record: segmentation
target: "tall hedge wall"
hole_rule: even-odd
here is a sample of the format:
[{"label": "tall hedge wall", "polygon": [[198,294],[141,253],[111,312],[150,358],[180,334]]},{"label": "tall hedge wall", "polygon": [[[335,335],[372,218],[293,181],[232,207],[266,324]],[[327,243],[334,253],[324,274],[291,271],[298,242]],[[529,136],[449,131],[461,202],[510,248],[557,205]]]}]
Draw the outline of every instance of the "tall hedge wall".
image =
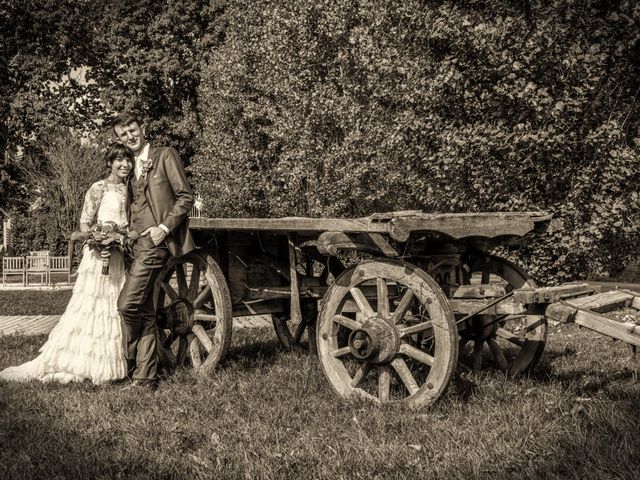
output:
[{"label": "tall hedge wall", "polygon": [[196,187],[205,197],[207,211],[214,215],[269,216],[296,215],[325,216],[360,216],[377,211],[413,208],[439,212],[533,210],[550,210],[563,220],[564,230],[528,242],[521,255],[535,276],[548,282],[612,272],[640,253],[638,194],[640,127],[640,8],[631,1],[520,1],[430,2],[382,0],[239,0],[230,2],[217,24],[225,40],[205,57],[198,94],[202,130],[192,168]]}]

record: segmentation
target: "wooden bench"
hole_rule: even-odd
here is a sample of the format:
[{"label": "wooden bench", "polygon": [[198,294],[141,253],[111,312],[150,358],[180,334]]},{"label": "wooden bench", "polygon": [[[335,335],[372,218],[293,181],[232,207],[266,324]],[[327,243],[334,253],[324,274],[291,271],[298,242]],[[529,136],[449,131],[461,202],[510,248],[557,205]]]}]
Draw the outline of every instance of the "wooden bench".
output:
[{"label": "wooden bench", "polygon": [[49,257],[49,281],[51,284],[51,273],[63,273],[67,274],[67,282],[70,283],[71,281],[71,265],[69,256],[56,256],[52,257]]},{"label": "wooden bench", "polygon": [[2,257],[3,279],[3,285],[7,284],[6,283],[7,275],[20,275],[22,279],[22,284],[25,285],[25,261],[24,257]]},{"label": "wooden bench", "polygon": [[49,251],[34,251],[29,253],[29,255],[25,257],[25,267],[26,285],[29,285],[29,279],[30,275],[36,275],[40,276],[40,283],[44,283],[49,284],[50,280],[49,273],[49,262],[50,260]]}]

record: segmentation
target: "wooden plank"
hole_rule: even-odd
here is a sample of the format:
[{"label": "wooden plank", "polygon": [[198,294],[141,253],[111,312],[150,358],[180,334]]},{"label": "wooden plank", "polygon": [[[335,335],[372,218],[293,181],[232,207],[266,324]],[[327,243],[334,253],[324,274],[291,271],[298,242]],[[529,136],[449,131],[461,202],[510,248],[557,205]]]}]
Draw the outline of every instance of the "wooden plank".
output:
[{"label": "wooden plank", "polygon": [[37,326],[44,316],[45,315],[38,315],[36,316],[24,317],[23,322],[16,326],[16,330],[20,330],[29,331],[33,326]]},{"label": "wooden plank", "polygon": [[299,290],[297,268],[296,270],[297,263],[295,238],[295,234],[289,232],[287,235],[288,242],[289,260],[290,294],[290,318],[293,323],[300,323],[302,320],[302,314],[301,310]]},{"label": "wooden plank", "polygon": [[41,317],[43,315],[33,315],[25,316],[21,316],[13,317],[13,319],[4,323],[3,323],[2,327],[8,327],[13,328],[20,327],[26,323],[32,321]]},{"label": "wooden plank", "polygon": [[576,324],[616,339],[621,340],[637,347],[640,346],[640,335],[629,332],[623,323],[618,322],[598,314],[584,311],[578,311],[575,316],[575,322]]},{"label": "wooden plank", "polygon": [[596,312],[603,313],[625,307],[630,305],[634,297],[626,293],[618,291],[612,291],[589,296],[566,300],[566,303],[588,309]]},{"label": "wooden plank", "polygon": [[477,213],[431,214],[414,212],[391,212],[358,219],[288,217],[280,218],[190,218],[190,228],[196,230],[223,230],[289,232],[325,232],[329,231],[348,232],[386,233],[396,240],[405,241],[410,233],[432,231],[457,239],[471,236],[492,238],[500,236],[522,236],[541,225],[549,222],[553,216],[543,212],[491,212]]},{"label": "wooden plank", "polygon": [[576,298],[551,304],[546,310],[545,315],[552,320],[564,323],[569,323],[574,321],[576,315],[580,309],[588,310],[599,313],[604,313],[629,306],[632,302],[634,297],[626,293],[618,291],[611,291],[604,293]]},{"label": "wooden plank", "polygon": [[[454,314],[461,314],[468,315],[477,312],[496,300],[470,299],[450,299],[449,303]],[[512,315],[523,314],[527,311],[522,304],[513,302],[510,298],[506,300],[483,310],[480,313],[484,315]]]},{"label": "wooden plank", "polygon": [[533,230],[539,222],[551,220],[551,215],[536,217],[530,214],[512,213],[492,213],[462,214],[438,214],[401,217],[392,219],[390,233],[391,237],[399,241],[406,241],[411,232],[422,231],[432,231],[439,232],[456,239],[473,236],[478,237],[492,238],[504,236],[523,236]]},{"label": "wooden plank", "polygon": [[552,287],[545,287],[535,288],[525,287],[514,291],[514,301],[517,303],[529,304],[534,303],[553,303],[563,299],[567,299],[572,296],[587,295],[600,292],[599,287],[585,283],[581,284],[568,284]]},{"label": "wooden plank", "polygon": [[[505,288],[501,286],[487,285],[462,285],[455,287],[455,291],[452,292],[452,299],[474,299],[495,298],[503,296],[506,294]],[[525,302],[517,302],[521,304]]]},{"label": "wooden plank", "polygon": [[0,317],[0,330],[4,329],[2,328],[11,326],[15,324],[19,324],[25,316],[21,315],[17,316],[6,316]]}]

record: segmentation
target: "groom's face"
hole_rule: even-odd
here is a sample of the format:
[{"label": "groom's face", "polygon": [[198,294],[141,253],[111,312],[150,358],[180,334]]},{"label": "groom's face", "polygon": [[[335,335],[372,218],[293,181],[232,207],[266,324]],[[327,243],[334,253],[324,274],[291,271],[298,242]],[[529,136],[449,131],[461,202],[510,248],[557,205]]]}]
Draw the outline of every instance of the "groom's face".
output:
[{"label": "groom's face", "polygon": [[114,131],[118,139],[124,144],[133,150],[137,154],[142,150],[146,142],[144,135],[144,128],[140,126],[137,122],[133,122],[127,125],[118,125],[114,126]]}]

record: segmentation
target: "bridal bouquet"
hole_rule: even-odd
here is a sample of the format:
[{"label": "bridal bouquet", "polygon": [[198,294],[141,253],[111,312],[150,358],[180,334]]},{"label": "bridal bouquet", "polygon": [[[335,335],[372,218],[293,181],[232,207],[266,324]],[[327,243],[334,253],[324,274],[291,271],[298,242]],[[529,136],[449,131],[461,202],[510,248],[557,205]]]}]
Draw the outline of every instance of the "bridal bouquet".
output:
[{"label": "bridal bouquet", "polygon": [[[130,254],[131,244],[132,243],[126,226],[119,226],[114,222],[96,223],[86,235],[85,245],[88,245],[91,250],[97,250],[98,252],[118,250],[126,254]],[[109,275],[110,256],[103,256],[102,275]]]}]

